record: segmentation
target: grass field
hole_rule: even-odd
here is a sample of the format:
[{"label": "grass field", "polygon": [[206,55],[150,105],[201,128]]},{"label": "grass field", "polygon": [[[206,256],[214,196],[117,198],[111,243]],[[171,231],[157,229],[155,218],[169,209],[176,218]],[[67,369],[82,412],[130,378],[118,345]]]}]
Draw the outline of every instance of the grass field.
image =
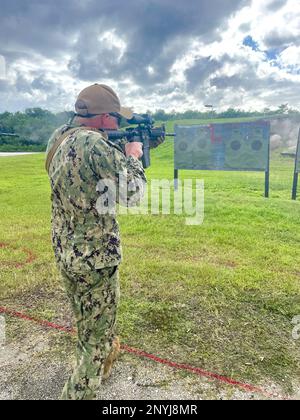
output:
[{"label": "grass field", "polygon": [[[300,364],[300,342],[292,339],[292,318],[300,313],[299,262],[300,258],[299,229],[300,202],[290,201],[293,170],[293,159],[282,158],[277,151],[272,155],[271,174],[271,199],[263,198],[264,175],[260,173],[203,172],[181,171],[181,178],[205,179],[205,223],[201,226],[186,226],[184,216],[121,215],[119,219],[121,227],[124,253],[124,261],[121,267],[122,301],[119,316],[119,330],[124,342],[147,351],[240,379],[264,384],[273,383],[284,387],[287,392],[293,392],[293,385],[299,384]],[[50,190],[44,167],[44,154],[22,157],[0,158],[0,288],[1,303],[50,320],[63,318],[65,314],[59,305],[64,296],[55,266],[50,241]],[[147,172],[149,179],[173,179],[172,140],[168,141],[152,153],[152,166]],[[172,131],[170,122],[167,130]],[[29,264],[21,264],[28,259]]]}]

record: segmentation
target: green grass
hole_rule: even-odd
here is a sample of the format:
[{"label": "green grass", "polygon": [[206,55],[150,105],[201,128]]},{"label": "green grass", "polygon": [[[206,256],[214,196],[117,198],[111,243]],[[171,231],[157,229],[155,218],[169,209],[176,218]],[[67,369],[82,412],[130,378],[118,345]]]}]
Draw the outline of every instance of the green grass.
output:
[{"label": "green grass", "polygon": [[[120,215],[124,254],[124,261],[121,267],[122,302],[119,313],[119,329],[124,342],[151,352],[248,381],[267,383],[271,381],[284,386],[289,392],[300,373],[299,341],[292,340],[292,318],[300,313],[299,261],[300,257],[299,232],[300,202],[290,201],[294,160],[280,157],[278,152],[272,156],[271,173],[271,199],[263,198],[264,175],[260,173],[181,171],[180,178],[205,179],[205,223],[201,226],[186,226],[184,216]],[[44,168],[44,154],[13,158],[0,158],[0,243],[10,244],[9,249],[0,247],[0,289],[1,303],[26,309],[37,315],[58,320],[64,317],[66,309],[62,303],[63,295],[50,244],[50,190]],[[147,171],[148,179],[173,179],[172,139],[152,152],[152,167]],[[32,250],[36,257],[34,263],[18,268],[13,267],[16,261],[20,263],[27,259],[26,249]],[[168,130],[172,131],[172,124],[168,122]]]},{"label": "green grass", "polygon": [[46,145],[41,145],[41,144],[26,146],[16,142],[12,144],[0,144],[0,152],[42,152],[46,150]]}]

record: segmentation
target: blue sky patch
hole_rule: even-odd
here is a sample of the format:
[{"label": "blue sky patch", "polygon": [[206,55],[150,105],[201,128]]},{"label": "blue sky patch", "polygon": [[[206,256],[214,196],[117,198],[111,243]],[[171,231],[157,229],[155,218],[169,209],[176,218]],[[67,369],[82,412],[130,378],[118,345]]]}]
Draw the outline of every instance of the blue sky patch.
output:
[{"label": "blue sky patch", "polygon": [[259,51],[259,45],[250,35],[246,37],[245,37],[243,41],[243,45],[249,47],[253,50],[255,51]]},{"label": "blue sky patch", "polygon": [[268,60],[277,60],[279,55],[284,49],[285,48],[276,48],[272,49],[264,51]]}]

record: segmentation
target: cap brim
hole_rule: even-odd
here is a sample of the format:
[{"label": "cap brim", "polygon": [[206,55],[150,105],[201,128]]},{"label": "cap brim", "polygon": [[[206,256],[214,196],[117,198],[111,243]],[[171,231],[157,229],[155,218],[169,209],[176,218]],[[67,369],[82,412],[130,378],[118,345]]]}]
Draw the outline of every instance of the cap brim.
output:
[{"label": "cap brim", "polygon": [[119,113],[120,115],[126,119],[132,119],[133,117],[133,112],[130,108],[122,107],[121,106]]}]

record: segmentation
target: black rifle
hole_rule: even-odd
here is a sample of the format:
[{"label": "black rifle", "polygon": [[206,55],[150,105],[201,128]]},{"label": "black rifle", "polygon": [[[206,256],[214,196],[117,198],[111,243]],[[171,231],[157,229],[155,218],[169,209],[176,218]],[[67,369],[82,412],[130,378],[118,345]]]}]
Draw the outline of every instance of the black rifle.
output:
[{"label": "black rifle", "polygon": [[126,128],[125,131],[119,130],[106,130],[108,137],[110,141],[118,143],[121,139],[125,139],[129,142],[141,142],[143,145],[143,153],[142,162],[144,168],[148,168],[151,164],[150,153],[150,149],[156,147],[164,141],[166,137],[173,137],[176,135],[167,133],[166,134],[165,125],[158,127],[154,127],[155,120],[149,115],[147,114],[141,115],[133,114],[133,118],[127,121],[128,124],[137,126],[135,127]]}]

